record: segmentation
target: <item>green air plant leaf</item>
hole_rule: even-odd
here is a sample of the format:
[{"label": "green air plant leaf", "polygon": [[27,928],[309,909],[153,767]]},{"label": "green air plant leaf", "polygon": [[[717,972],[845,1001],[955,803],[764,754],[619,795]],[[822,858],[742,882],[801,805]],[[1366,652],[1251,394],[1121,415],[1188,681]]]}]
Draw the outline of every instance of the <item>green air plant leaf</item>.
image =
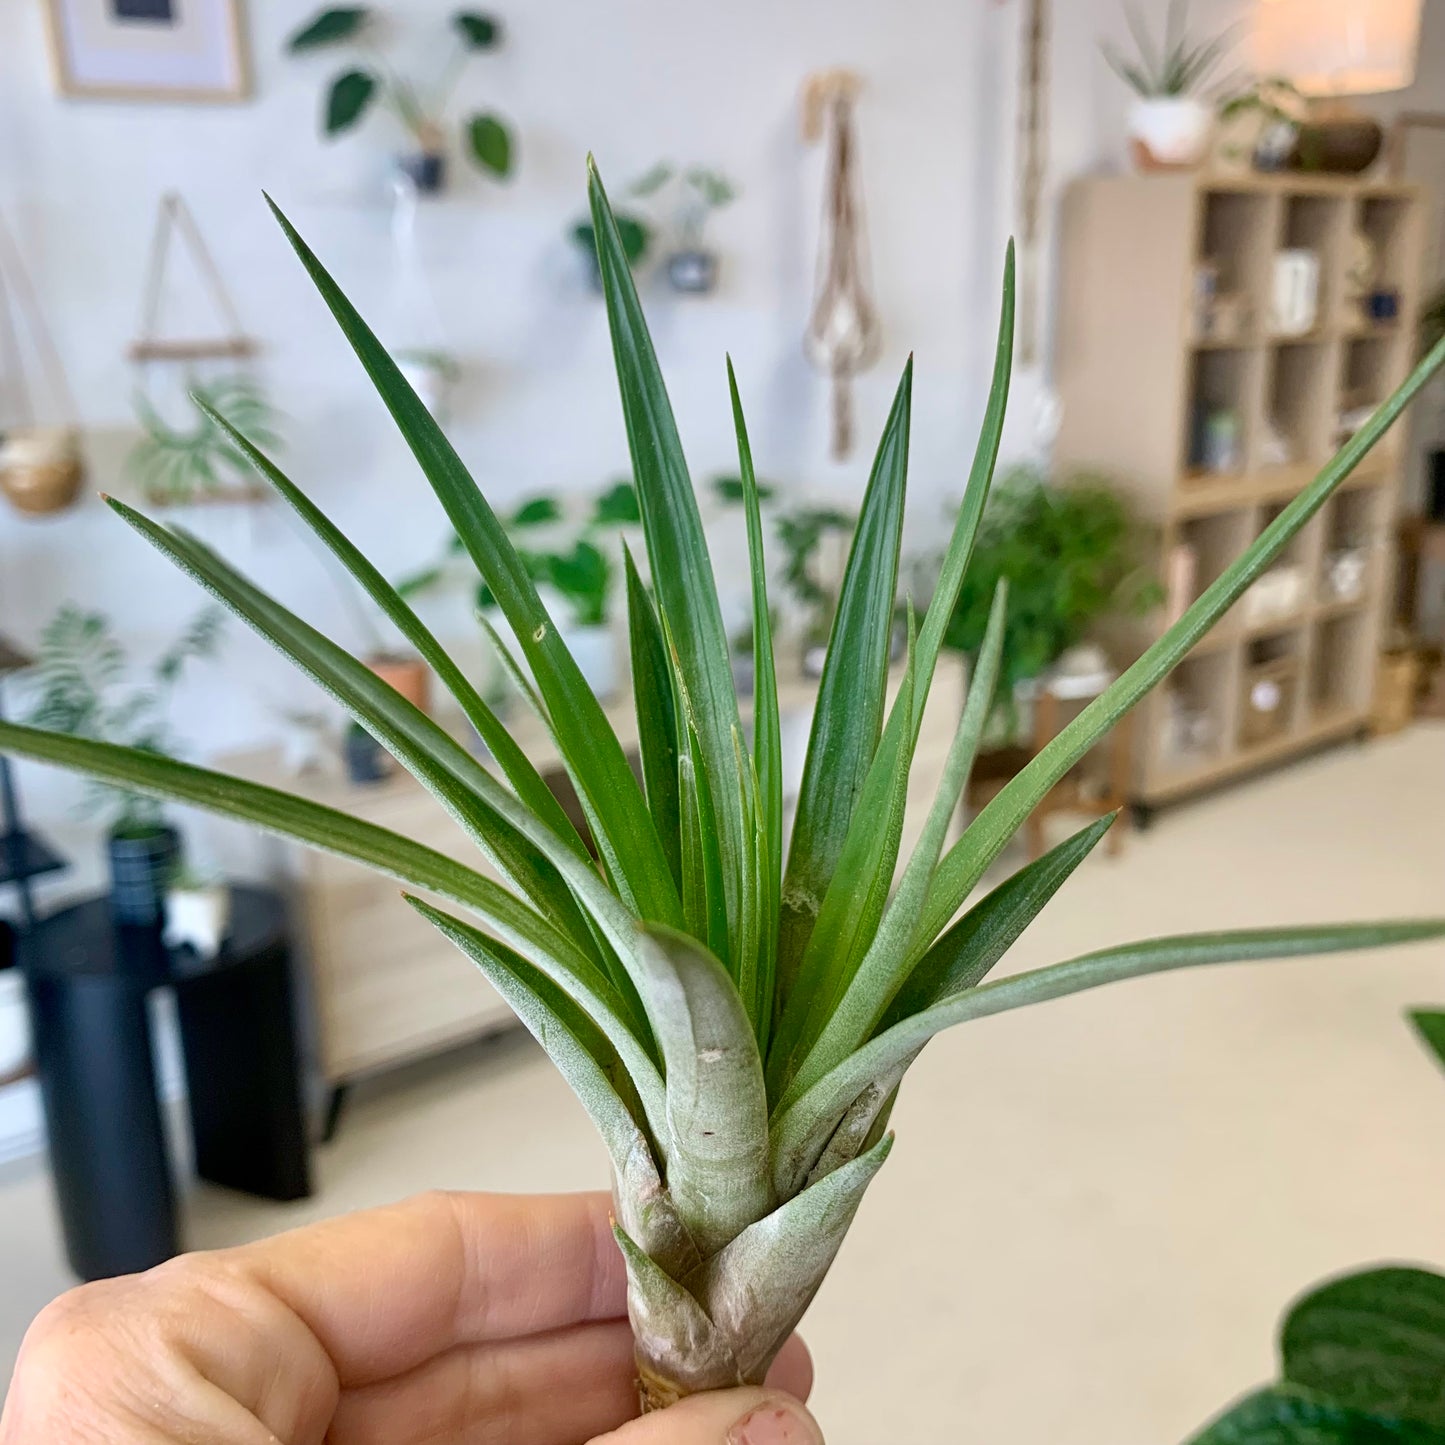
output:
[{"label": "green air plant leaf", "polygon": [[[643,523],[654,598],[628,556],[625,563],[641,778],[536,591],[539,579],[590,599],[604,581],[606,554],[592,536],[557,564],[515,545],[458,455],[343,292],[278,211],[286,235],[399,428],[477,570],[478,597],[505,617],[516,653],[486,624],[507,670],[555,743],[588,824],[575,829],[527,756],[401,596],[266,454],[263,418],[207,402],[218,457],[261,471],[452,694],[496,757],[495,774],[356,659],[194,539],[112,504],[136,531],[331,694],[415,776],[495,878],[404,837],[285,794],[137,750],[0,722],[0,749],[144,794],[189,803],[350,859],[448,905],[413,904],[494,982],[582,1100],[609,1149],[640,1378],[648,1404],[760,1378],[815,1293],[892,1141],[886,1125],[907,1068],[936,1033],[955,1024],[1172,968],[1394,945],[1445,936],[1445,921],[1256,930],[1137,943],[991,982],[983,980],[1109,827],[1102,818],[954,918],[998,854],[1065,771],[1176,665],[1313,516],[1445,362],[1445,342],[1171,629],[1004,788],[946,853],[943,842],[997,681],[1009,675],[1005,598],[994,598],[966,704],[919,842],[897,875],[910,771],[942,641],[965,581],[995,465],[1009,384],[1013,309],[1012,255],[1006,271],[994,376],[967,489],[931,603],[920,620],[908,609],[908,661],[886,706],[906,476],[911,372],[906,371],[876,459],[837,604],[797,818],[785,839],[777,695],[759,489],[736,378],[728,376],[748,546],[756,694],[752,734],[744,727],[697,499],[629,268],[637,254],[592,171],[586,244],[596,244],[636,485],[620,483],[593,525]],[[1377,1328],[1367,1351],[1357,1340],[1359,1380],[1383,1381],[1401,1362],[1393,1340]],[[1294,1369],[1313,1380],[1328,1332],[1290,1340]],[[1421,1371],[1395,1372],[1419,1418],[1434,1420]],[[1424,1441],[1425,1435],[1329,1436],[1315,1404],[1317,1439]],[[1258,1432],[1213,1438],[1266,1441],[1273,1399],[1257,1407]],[[1360,1412],[1386,1404],[1359,1387]]]}]

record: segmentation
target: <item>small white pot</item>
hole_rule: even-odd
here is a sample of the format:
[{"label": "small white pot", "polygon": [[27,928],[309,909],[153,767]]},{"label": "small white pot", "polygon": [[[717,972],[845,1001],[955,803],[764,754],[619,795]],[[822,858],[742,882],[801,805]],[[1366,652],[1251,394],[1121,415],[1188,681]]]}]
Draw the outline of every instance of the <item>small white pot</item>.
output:
[{"label": "small white pot", "polygon": [[562,629],[562,640],[574,657],[584,678],[596,696],[604,701],[614,695],[618,688],[617,649],[612,630],[606,624],[598,626],[579,626]]},{"label": "small white pot", "polygon": [[220,951],[230,917],[231,899],[229,888],[224,885],[171,890],[166,896],[164,942],[169,949],[190,945],[202,959],[211,959]]},{"label": "small white pot", "polygon": [[1129,135],[1136,165],[1143,171],[1194,169],[1203,162],[1209,150],[1214,122],[1214,111],[1207,103],[1191,97],[1157,97],[1136,100],[1129,113]]}]

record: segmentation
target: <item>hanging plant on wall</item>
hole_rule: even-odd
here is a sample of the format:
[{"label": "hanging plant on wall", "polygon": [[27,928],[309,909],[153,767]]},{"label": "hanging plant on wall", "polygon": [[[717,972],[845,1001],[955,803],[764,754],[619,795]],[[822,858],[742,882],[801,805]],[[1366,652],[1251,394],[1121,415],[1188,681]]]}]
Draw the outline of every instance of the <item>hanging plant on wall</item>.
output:
[{"label": "hanging plant on wall", "polygon": [[[292,55],[345,46],[359,50],[358,61],[334,77],[327,88],[322,115],[322,131],[330,139],[354,129],[377,105],[390,111],[413,141],[416,149],[398,158],[398,166],[420,194],[434,194],[444,189],[447,153],[447,112],[456,85],[469,61],[479,53],[495,49],[502,41],[502,27],[494,17],[475,11],[457,11],[451,18],[452,50],[434,83],[423,86],[391,69],[375,46],[380,17],[368,6],[326,8],[295,32],[286,44]],[[511,127],[497,113],[473,112],[460,124],[464,153],[485,174],[504,180],[514,167],[514,145]]]},{"label": "hanging plant on wall", "polygon": [[[142,435],[126,459],[125,471],[152,504],[174,506],[199,501],[251,501],[263,495],[243,455],[212,414],[241,429],[257,428],[279,446],[278,418],[250,367],[259,346],[246,332],[213,256],[189,207],[178,193],[161,197],[144,286],[139,333],[127,353],[137,373],[133,404]],[[219,326],[180,338],[161,334],[172,239],[187,249],[207,291]]]},{"label": "hanging plant on wall", "polygon": [[144,434],[126,459],[125,470],[153,505],[181,505],[198,500],[251,495],[254,490],[254,471],[225,428],[213,418],[219,417],[248,436],[269,438],[268,445],[278,446],[277,415],[253,379],[241,374],[193,385],[187,423],[172,426],[143,391],[137,391],[133,404]]}]

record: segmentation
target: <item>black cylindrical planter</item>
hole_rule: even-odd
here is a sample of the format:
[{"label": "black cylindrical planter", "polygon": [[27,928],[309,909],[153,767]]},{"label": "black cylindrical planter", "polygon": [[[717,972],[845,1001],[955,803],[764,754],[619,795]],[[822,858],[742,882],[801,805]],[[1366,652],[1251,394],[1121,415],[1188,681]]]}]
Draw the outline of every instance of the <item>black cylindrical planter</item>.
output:
[{"label": "black cylindrical planter", "polygon": [[391,772],[391,757],[384,747],[358,724],[348,728],[344,741],[344,757],[348,776],[351,782],[360,785],[376,784],[386,781]]},{"label": "black cylindrical planter", "polygon": [[40,975],[30,979],[30,1019],[49,1137],[49,1153],[69,1261],[77,1277],[90,1280],[150,1269],[178,1252],[172,1185],[159,1114],[146,999],[156,980],[140,970],[88,973],[83,966],[75,977]]},{"label": "black cylindrical planter", "polygon": [[111,893],[112,912],[118,922],[153,926],[163,922],[165,894],[180,858],[180,836],[173,827],[163,826],[141,836],[110,835],[107,842],[112,884]]}]

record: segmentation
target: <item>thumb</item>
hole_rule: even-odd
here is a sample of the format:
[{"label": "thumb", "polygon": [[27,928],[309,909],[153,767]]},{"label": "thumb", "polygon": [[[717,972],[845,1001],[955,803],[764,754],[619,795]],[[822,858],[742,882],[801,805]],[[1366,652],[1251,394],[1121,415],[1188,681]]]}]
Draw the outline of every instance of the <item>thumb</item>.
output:
[{"label": "thumb", "polygon": [[805,1407],[791,1396],[775,1390],[744,1388],[692,1396],[665,1410],[648,1414],[592,1441],[590,1445],[824,1445],[821,1430]]}]

